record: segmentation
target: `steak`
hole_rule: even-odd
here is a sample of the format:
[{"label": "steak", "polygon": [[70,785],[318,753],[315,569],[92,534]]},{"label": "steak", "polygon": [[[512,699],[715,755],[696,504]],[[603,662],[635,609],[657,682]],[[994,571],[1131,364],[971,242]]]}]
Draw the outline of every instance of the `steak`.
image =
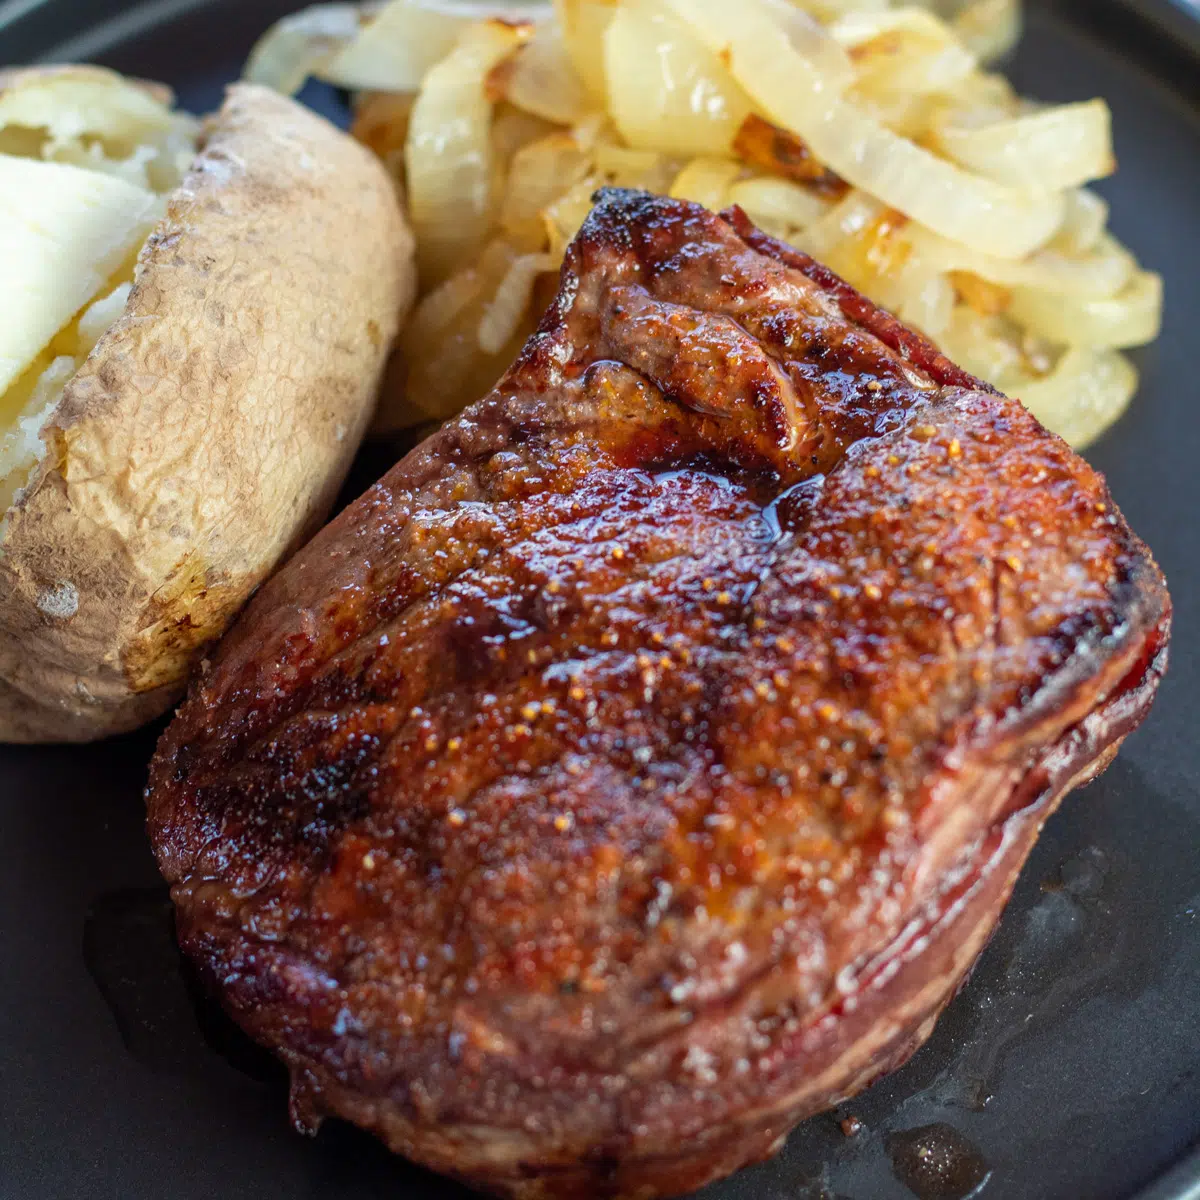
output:
[{"label": "steak", "polygon": [[925,1038],[992,931],[1041,826],[1067,791],[1099,773],[1147,711],[1166,662],[1171,602],[1156,563],[1116,510],[1102,477],[1016,403],[969,376],[814,261],[758,232],[736,208],[719,217],[687,202],[606,190],[567,254],[557,299],[498,387],[400,461],[260,591],[163,737],[148,786],[150,836],[176,903],[180,941],[235,1019],[291,1068],[293,1119],[306,1130],[337,1114],[378,1134],[394,1151],[504,1197],[650,1197],[683,1193],[774,1152],[795,1122],[849,1097],[904,1060]]}]

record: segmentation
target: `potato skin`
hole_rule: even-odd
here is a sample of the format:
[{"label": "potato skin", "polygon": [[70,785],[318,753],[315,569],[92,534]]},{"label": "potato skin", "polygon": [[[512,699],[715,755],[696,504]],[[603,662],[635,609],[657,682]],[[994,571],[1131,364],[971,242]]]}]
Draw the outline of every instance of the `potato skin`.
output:
[{"label": "potato skin", "polygon": [[312,112],[261,87],[236,84],[211,125],[203,148],[140,256],[139,276],[124,312],[69,384],[61,404],[43,433],[48,450],[10,516],[0,551],[0,741],[85,741],[135,728],[165,711],[182,694],[190,668],[222,634],[253,591],[325,518],[370,418],[385,358],[414,292],[413,241],[393,184],[373,155]]}]

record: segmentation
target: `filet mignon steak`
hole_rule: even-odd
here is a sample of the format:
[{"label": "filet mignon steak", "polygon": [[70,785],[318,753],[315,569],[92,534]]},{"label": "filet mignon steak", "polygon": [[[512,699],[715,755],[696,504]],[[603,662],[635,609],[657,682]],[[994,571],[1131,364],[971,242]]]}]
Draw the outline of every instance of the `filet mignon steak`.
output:
[{"label": "filet mignon steak", "polygon": [[1117,511],[1101,477],[1021,407],[965,374],[818,264],[758,232],[737,209],[718,217],[688,202],[606,191],[567,255],[558,294],[536,334],[495,390],[412,452],[290,562],[256,597],[162,739],[148,789],[150,835],[175,899],[181,941],[238,1023],[287,1062],[300,1125],[337,1113],[375,1132],[397,1152],[504,1196],[642,1198],[685,1192],[772,1152],[795,1122],[850,1095],[902,1061],[925,1037],[992,930],[1041,825],[1067,791],[1098,773],[1146,712],[1165,664],[1171,604],[1159,568]]}]

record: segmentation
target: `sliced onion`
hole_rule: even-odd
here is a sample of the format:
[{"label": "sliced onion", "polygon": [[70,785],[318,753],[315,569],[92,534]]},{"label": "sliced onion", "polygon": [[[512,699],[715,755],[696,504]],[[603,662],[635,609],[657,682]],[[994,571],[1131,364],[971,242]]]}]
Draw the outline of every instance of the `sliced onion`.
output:
[{"label": "sliced onion", "polygon": [[359,5],[337,3],[318,5],[285,17],[272,26],[253,47],[243,72],[246,79],[289,95],[298,92],[307,79],[324,67],[358,37],[362,16]]},{"label": "sliced onion", "polygon": [[833,207],[806,228],[797,231],[787,239],[818,258],[883,307],[936,339],[947,326],[956,303],[956,294],[947,274],[916,257],[906,235],[910,226],[901,215],[857,191]]},{"label": "sliced onion", "polygon": [[1013,387],[1013,393],[1045,425],[1076,447],[1084,447],[1092,442],[1122,415],[1137,390],[1138,373],[1126,357],[1114,350],[1098,350],[1078,347],[1068,350],[1052,373],[1043,379],[1023,381]]},{"label": "sliced onion", "polygon": [[949,27],[929,10],[920,7],[882,8],[867,9],[855,7],[842,15],[828,27],[828,35],[843,48],[862,47],[887,35],[906,34],[940,45],[950,44],[954,39]]},{"label": "sliced onion", "polygon": [[988,281],[970,272],[962,271],[950,271],[947,276],[957,296],[966,306],[982,316],[993,316],[1006,312],[1011,306],[1013,295],[1012,289]]},{"label": "sliced onion", "polygon": [[601,48],[604,44],[605,33],[617,10],[616,0],[554,0],[554,11],[565,48],[586,90],[596,102],[602,102],[606,93],[605,67]]},{"label": "sliced onion", "polygon": [[402,174],[404,148],[407,140],[408,128],[415,97],[414,93],[368,92],[357,96],[354,120],[351,129],[352,137],[369,147],[398,177]]},{"label": "sliced onion", "polygon": [[1040,335],[1057,344],[1074,344],[1113,349],[1130,348],[1150,343],[1160,335],[1162,320],[1163,286],[1161,277],[1153,272],[1138,271],[1124,289],[1112,297],[1057,296],[1043,291],[1020,289],[1014,291],[1009,309],[1010,316]]},{"label": "sliced onion", "polygon": [[571,134],[582,148],[590,153],[603,135],[611,135],[612,126],[606,114],[601,111],[597,111],[590,114],[573,126]]},{"label": "sliced onion", "polygon": [[595,168],[609,184],[620,187],[638,188],[659,192],[667,191],[678,172],[675,160],[651,151],[634,150],[611,142],[601,141],[596,144],[592,152]]},{"label": "sliced onion", "polygon": [[540,274],[557,270],[559,259],[548,253],[521,255],[513,261],[491,300],[485,309],[478,328],[478,344],[485,354],[496,355],[510,342],[522,324],[531,303],[535,282]]},{"label": "sliced onion", "polygon": [[795,0],[798,6],[824,23],[830,23],[849,13],[861,11],[880,11],[888,9],[891,5],[891,0]]},{"label": "sliced onion", "polygon": [[949,321],[938,337],[940,347],[953,361],[972,374],[991,383],[1006,392],[1016,381],[1029,378],[1029,365],[1022,351],[1020,334],[1017,328],[1003,318],[981,316],[965,305],[957,305],[952,311]]},{"label": "sliced onion", "polygon": [[727,203],[739,205],[756,224],[773,234],[784,237],[810,226],[828,213],[831,206],[810,189],[792,181],[773,177],[760,177],[734,183],[728,192]]},{"label": "sliced onion", "polygon": [[408,328],[410,332],[419,333],[421,338],[437,336],[450,327],[464,310],[481,294],[484,283],[476,269],[466,268],[449,278],[422,298],[414,312]]},{"label": "sliced onion", "polygon": [[[1153,340],[1161,320],[1162,284],[1106,233],[1107,205],[1078,185],[1112,166],[1108,112],[1100,101],[1029,112],[1003,77],[978,71],[977,63],[1007,50],[1019,29],[1019,0],[578,0],[553,0],[557,21],[529,28],[548,8],[518,10],[526,27],[517,35],[480,19],[499,10],[487,1],[395,0],[385,5],[329,4],[286,19],[257,47],[250,70],[291,91],[310,73],[352,88],[391,92],[399,107],[366,104],[359,112],[360,133],[386,155],[402,137],[410,95],[417,95],[405,149],[424,283],[447,280],[423,299],[404,337],[410,384],[402,404],[383,405],[393,426],[450,414],[491,386],[531,326],[532,298],[590,211],[594,189],[608,183],[682,195],[714,208],[738,203],[758,225],[821,258],[879,303],[934,338],[967,369],[1026,399],[1045,420],[1078,444],[1095,436],[1126,404],[1137,377],[1114,349]],[[733,145],[748,120],[810,150],[814,169],[833,183],[826,193]],[[492,103],[506,101],[493,122]]]},{"label": "sliced onion", "polygon": [[964,121],[969,128],[972,124],[983,125],[1018,115],[1022,110],[1022,102],[1005,77],[996,73],[976,72],[957,83],[947,94],[959,120]]},{"label": "sliced onion", "polygon": [[501,226],[517,244],[539,250],[544,245],[545,229],[540,213],[587,175],[591,166],[590,158],[570,132],[557,132],[524,146],[514,154],[510,167],[500,214]]},{"label": "sliced onion", "polygon": [[989,282],[1006,287],[1024,287],[1063,296],[1111,297],[1126,286],[1136,269],[1136,260],[1119,242],[1105,234],[1091,253],[1079,256],[1070,256],[1051,248],[1034,253],[1024,260],[1016,261],[979,253],[914,224],[908,232],[915,254],[937,269],[967,271]]},{"label": "sliced onion", "polygon": [[359,90],[416,91],[430,68],[446,56],[471,24],[493,20],[520,24],[549,19],[549,5],[508,5],[448,0],[392,0],[364,24],[358,36],[315,72],[321,79],[342,87]]},{"label": "sliced onion", "polygon": [[964,45],[980,62],[991,63],[1009,53],[1019,41],[1022,29],[1022,11],[1021,0],[970,0],[956,16],[953,23],[954,31]]},{"label": "sliced onion", "polygon": [[497,354],[489,354],[480,346],[480,329],[485,314],[519,256],[514,247],[499,238],[488,243],[473,263],[450,277],[421,300],[399,340],[400,358],[405,368],[403,380],[388,379],[375,422],[375,433],[386,433],[428,422],[445,420],[485,394],[510,363],[524,329],[519,329]]},{"label": "sliced onion", "polygon": [[539,27],[531,41],[515,56],[504,83],[503,97],[516,107],[552,122],[565,125],[573,125],[584,117],[590,106],[588,92],[575,70],[558,29],[548,24]]},{"label": "sliced onion", "polygon": [[1019,189],[1065,190],[1111,174],[1115,167],[1112,147],[1111,112],[1103,99],[1087,102],[1061,105],[971,129],[957,128],[952,124],[943,125],[938,134],[938,149],[953,161],[1002,184]]},{"label": "sliced onion", "polygon": [[1061,224],[1065,204],[1060,194],[1020,192],[968,172],[895,134],[852,105],[833,95],[809,63],[772,35],[770,16],[753,0],[743,0],[734,8],[722,0],[665,0],[713,50],[730,61],[733,75],[772,120],[804,137],[819,158],[843,178],[946,237],[986,253],[1005,258],[1020,258],[1045,243]]},{"label": "sliced onion", "polygon": [[888,209],[860,193],[853,194],[806,229],[797,232],[790,240],[814,255],[878,304],[935,337],[946,327],[955,304],[955,291],[946,274],[915,256],[907,234],[912,224],[897,211]]},{"label": "sliced onion", "polygon": [[556,125],[510,105],[494,113],[491,129],[492,153],[497,163],[508,167],[516,153],[526,146],[554,134],[564,132]]},{"label": "sliced onion", "polygon": [[831,256],[844,241],[858,236],[881,217],[885,207],[865,192],[853,191],[831,208],[821,217],[806,228],[797,240],[797,245],[807,253],[823,261]]},{"label": "sliced onion", "polygon": [[299,90],[310,75],[347,89],[405,92],[417,91],[427,70],[447,55],[468,25],[495,18],[521,23],[548,19],[551,11],[547,4],[508,5],[446,0],[393,0],[385,4],[320,4],[281,19],[263,36],[252,50],[244,73],[246,78],[289,95]]},{"label": "sliced onion", "polygon": [[561,260],[566,248],[578,232],[593,206],[592,195],[603,182],[595,176],[589,176],[572,187],[542,212],[542,219],[546,230],[549,252],[557,262]]},{"label": "sliced onion", "polygon": [[793,49],[821,72],[829,87],[841,91],[850,86],[854,79],[854,67],[843,47],[808,13],[789,0],[763,0],[764,7],[769,11],[779,29],[784,33]]},{"label": "sliced onion", "polygon": [[935,340],[941,337],[950,324],[956,302],[955,288],[946,274],[938,272],[920,272],[909,270],[903,293],[895,308],[898,317]]},{"label": "sliced onion", "polygon": [[669,193],[674,198],[689,200],[702,205],[712,211],[719,211],[726,206],[730,186],[742,170],[742,164],[733,159],[725,158],[699,157],[688,163],[674,180]]},{"label": "sliced onion", "polygon": [[[728,154],[734,138],[752,105],[712,50],[699,42],[684,21],[677,20],[650,0],[630,0],[619,7],[604,36],[604,59],[609,111],[624,140],[633,147],[684,156]],[[777,45],[780,40],[776,28],[768,22],[768,30]]]},{"label": "sliced onion", "polygon": [[349,43],[315,72],[322,79],[343,87],[367,90],[416,91],[430,68],[450,53],[460,35],[479,14],[473,15],[416,0],[393,0]]},{"label": "sliced onion", "polygon": [[883,12],[859,12],[848,14],[832,25],[829,32],[832,39],[849,50],[858,76],[857,87],[869,94],[901,94],[910,96],[949,90],[976,70],[977,60],[957,39],[949,27],[928,11],[916,8],[902,8]]},{"label": "sliced onion", "polygon": [[476,252],[490,226],[493,165],[490,131],[492,106],[485,92],[486,75],[529,36],[529,26],[516,26],[497,20],[469,26],[449,55],[428,71],[410,117],[405,154],[410,213],[417,241],[419,263],[424,280],[441,279]]},{"label": "sliced onion", "polygon": [[809,189],[831,199],[841,198],[849,189],[846,182],[816,159],[807,143],[792,132],[784,130],[752,112],[743,122],[735,136],[732,149],[736,157],[773,175],[804,184]]},{"label": "sliced onion", "polygon": [[931,47],[876,64],[860,76],[857,90],[863,95],[898,101],[906,101],[909,110],[916,109],[922,97],[947,92],[976,68],[976,60],[956,43]]},{"label": "sliced onion", "polygon": [[1109,206],[1103,198],[1088,189],[1080,188],[1069,192],[1066,198],[1067,206],[1063,224],[1048,248],[1059,250],[1068,255],[1079,256],[1090,252],[1097,246],[1105,231],[1109,217]]}]

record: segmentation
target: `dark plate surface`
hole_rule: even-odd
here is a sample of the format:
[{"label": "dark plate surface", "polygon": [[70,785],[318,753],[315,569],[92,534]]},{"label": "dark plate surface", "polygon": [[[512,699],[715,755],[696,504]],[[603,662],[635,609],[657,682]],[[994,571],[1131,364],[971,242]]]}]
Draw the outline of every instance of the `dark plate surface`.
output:
[{"label": "dark plate surface", "polygon": [[[1195,733],[1200,674],[1194,631],[1200,614],[1200,390],[1195,382],[1200,308],[1200,66],[1180,40],[1172,43],[1094,0],[1039,6],[1031,0],[1030,31],[1010,71],[1021,90],[1050,101],[1105,94],[1113,106],[1121,172],[1105,186],[1117,233],[1168,280],[1167,327],[1161,342],[1141,355],[1144,385],[1131,413],[1093,452],[1131,522],[1153,547],[1171,582],[1177,613],[1172,668],[1150,721],[1101,780],[1068,800],[1037,846],[994,941],[929,1043],[907,1067],[846,1107],[864,1126],[849,1138],[828,1115],[802,1125],[779,1158],[704,1193],[711,1200],[906,1200],[906,1173],[924,1200],[965,1196],[970,1180],[991,1172],[975,1194],[994,1200],[1200,1200],[1200,1102],[1200,742]],[[0,749],[0,1196],[5,1200],[169,1200],[456,1198],[466,1193],[391,1157],[371,1139],[333,1121],[311,1142],[288,1129],[282,1072],[196,994],[173,946],[168,907],[143,834],[140,789],[156,730],[87,749]],[[141,7],[95,0],[0,0],[0,63],[70,54],[174,83],[189,108],[211,109],[257,33],[292,6],[287,0],[175,0]],[[923,1142],[949,1158],[959,1186],[935,1187],[910,1175]],[[304,98],[336,114],[338,97],[315,87]],[[1162,12],[1176,0],[1146,0]]]}]

